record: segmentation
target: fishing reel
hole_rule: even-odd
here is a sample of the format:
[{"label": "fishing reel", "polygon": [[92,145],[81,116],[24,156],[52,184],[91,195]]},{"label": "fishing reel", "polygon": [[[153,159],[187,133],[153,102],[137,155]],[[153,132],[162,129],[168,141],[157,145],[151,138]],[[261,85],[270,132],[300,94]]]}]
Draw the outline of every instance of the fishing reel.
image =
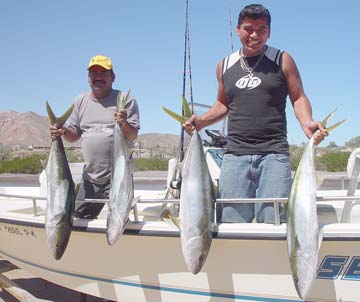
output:
[{"label": "fishing reel", "polygon": [[205,133],[211,138],[211,142],[204,140],[204,146],[213,147],[223,147],[225,146],[227,142],[227,138],[218,130],[213,130],[205,129]]}]

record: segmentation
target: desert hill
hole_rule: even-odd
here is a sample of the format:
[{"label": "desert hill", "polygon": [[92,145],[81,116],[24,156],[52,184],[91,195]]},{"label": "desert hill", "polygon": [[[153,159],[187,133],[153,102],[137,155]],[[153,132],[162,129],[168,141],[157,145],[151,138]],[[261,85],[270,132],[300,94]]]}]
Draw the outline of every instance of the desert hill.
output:
[{"label": "desert hill", "polygon": [[[13,111],[0,112],[0,144],[9,147],[19,146],[25,148],[29,146],[40,147],[48,147],[50,143],[49,132],[49,125],[48,118],[44,116],[41,116],[33,112],[20,113]],[[179,135],[155,133],[145,133],[139,135],[136,146],[137,145],[141,148],[147,149],[156,148],[173,148],[179,143]],[[70,144],[65,142],[65,145],[70,146],[80,146],[79,141],[75,144]]]}]

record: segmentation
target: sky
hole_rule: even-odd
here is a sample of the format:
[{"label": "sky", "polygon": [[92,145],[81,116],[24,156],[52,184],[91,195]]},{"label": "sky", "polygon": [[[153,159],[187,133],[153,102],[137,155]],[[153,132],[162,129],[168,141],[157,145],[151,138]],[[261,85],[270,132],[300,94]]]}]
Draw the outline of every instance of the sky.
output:
[{"label": "sky", "polygon": [[[76,96],[89,90],[87,79],[87,66],[91,57],[97,54],[111,56],[116,77],[113,88],[126,91],[130,89],[140,107],[141,133],[166,133],[179,134],[180,126],[160,109],[161,105],[180,113],[183,82],[185,11],[185,0],[129,0],[85,1],[63,0],[59,1],[37,0],[2,0],[0,14],[0,84],[0,111],[14,110],[20,113],[30,111],[46,116],[45,101],[49,101],[55,113],[61,115],[71,104]],[[272,16],[271,35],[267,44],[286,51],[294,58],[301,75],[305,91],[311,102],[314,120],[321,120],[332,110],[337,109],[333,122],[348,118],[347,122],[332,132],[323,145],[333,142],[340,146],[352,138],[360,135],[360,99],[359,94],[360,46],[358,13],[360,9],[360,0],[270,0],[254,2],[262,4],[270,10]],[[235,32],[239,10],[254,1],[216,0],[189,0],[189,23],[193,94],[195,102],[211,105],[215,102],[217,93],[216,64],[231,52],[229,14],[231,10],[233,41],[235,50],[241,47]],[[289,99],[287,103],[288,139],[290,144],[298,144],[307,141],[294,115]],[[185,94],[189,96],[189,80]]]}]

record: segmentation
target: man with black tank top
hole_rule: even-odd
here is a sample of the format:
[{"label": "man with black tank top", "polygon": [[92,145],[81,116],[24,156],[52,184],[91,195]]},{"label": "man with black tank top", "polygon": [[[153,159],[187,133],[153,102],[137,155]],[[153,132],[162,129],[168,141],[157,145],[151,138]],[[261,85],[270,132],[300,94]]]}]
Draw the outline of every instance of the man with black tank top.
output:
[{"label": "man with black tank top", "polygon": [[[228,140],[222,164],[219,182],[219,190],[220,198],[255,198],[288,197],[291,184],[291,176],[285,107],[288,95],[296,116],[306,136],[310,138],[316,130],[320,130],[315,139],[316,144],[322,141],[328,134],[319,122],[313,120],[311,105],[304,92],[300,75],[293,59],[288,53],[269,46],[266,43],[270,35],[271,16],[266,8],[258,4],[247,5],[240,13],[236,30],[242,45],[241,49],[226,57],[217,64],[218,92],[217,100],[210,110],[201,116],[192,116],[183,126],[188,133],[192,133],[195,128],[199,130],[224,118],[228,114]],[[250,203],[246,204],[222,204],[220,211],[220,222],[252,222],[255,217],[257,222],[274,223],[274,209],[272,203],[257,204]],[[286,216],[282,206],[280,216],[281,222],[285,222]]]},{"label": "man with black tank top", "polygon": [[[115,77],[111,60],[108,56],[98,55],[91,58],[88,67],[88,81],[92,91],[81,94],[75,99],[73,112],[63,128],[58,129],[56,125],[50,127],[51,137],[63,136],[68,142],[75,142],[81,138],[82,148],[85,164],[83,169],[82,180],[77,198],[78,200],[91,199],[108,199],[110,188],[111,158],[113,140],[113,131],[115,122],[120,123],[125,139],[129,142],[136,139],[138,131],[140,127],[138,106],[136,100],[130,96],[124,108],[117,112],[117,98],[119,94],[121,98],[126,96],[125,92],[113,89],[112,87]],[[75,217],[90,219],[96,219],[104,206],[104,203],[97,203],[77,202],[75,209]]]}]

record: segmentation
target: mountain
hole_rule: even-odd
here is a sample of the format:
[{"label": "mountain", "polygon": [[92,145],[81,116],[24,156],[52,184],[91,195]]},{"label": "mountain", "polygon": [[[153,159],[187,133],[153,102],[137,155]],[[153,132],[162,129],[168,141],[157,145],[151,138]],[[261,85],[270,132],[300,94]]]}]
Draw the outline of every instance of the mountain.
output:
[{"label": "mountain", "polygon": [[[48,118],[44,116],[41,116],[33,112],[20,113],[13,111],[0,112],[0,144],[4,146],[10,146],[8,147],[19,146],[26,148],[29,146],[40,147],[47,147],[50,145],[49,124]],[[161,148],[170,149],[177,145],[179,141],[179,135],[154,133],[146,133],[144,134],[139,134],[136,145],[140,148],[147,149],[157,148],[157,149]],[[65,145],[70,146],[80,146],[79,142],[72,144],[65,142]]]},{"label": "mountain", "polygon": [[178,145],[180,137],[179,135],[170,134],[152,133],[143,133],[145,134],[140,134],[137,140],[138,143],[140,148],[148,149],[153,148],[170,148]]},{"label": "mountain", "polygon": [[49,123],[46,117],[41,116],[33,112],[20,113],[13,111],[7,111],[3,112],[0,112],[0,140],[3,146],[14,146],[18,145],[24,147],[30,146],[30,145],[43,147],[48,146],[50,142],[49,135]]}]

